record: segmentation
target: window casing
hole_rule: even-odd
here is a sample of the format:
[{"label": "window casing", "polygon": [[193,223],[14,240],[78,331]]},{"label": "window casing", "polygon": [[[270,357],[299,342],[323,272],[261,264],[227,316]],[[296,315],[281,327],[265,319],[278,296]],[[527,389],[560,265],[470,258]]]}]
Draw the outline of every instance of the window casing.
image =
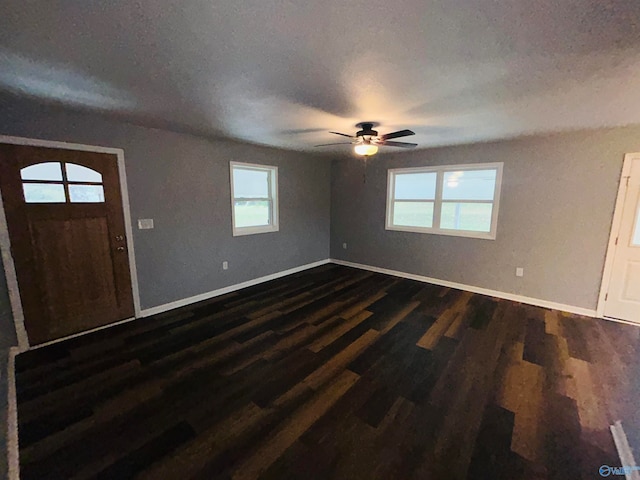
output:
[{"label": "window casing", "polygon": [[388,170],[386,221],[386,230],[459,236],[486,239],[496,239],[496,234],[503,163],[476,164],[392,169]]},{"label": "window casing", "polygon": [[232,228],[234,236],[273,232],[279,231],[278,198],[278,167],[236,162],[230,162],[230,169],[232,220]]}]

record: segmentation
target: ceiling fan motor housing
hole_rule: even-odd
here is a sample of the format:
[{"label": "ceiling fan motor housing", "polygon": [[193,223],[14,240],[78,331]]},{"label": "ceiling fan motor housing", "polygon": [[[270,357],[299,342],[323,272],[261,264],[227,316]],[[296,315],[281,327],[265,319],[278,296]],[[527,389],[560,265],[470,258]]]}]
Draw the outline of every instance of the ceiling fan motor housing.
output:
[{"label": "ceiling fan motor housing", "polygon": [[356,153],[364,155],[370,155],[374,154],[373,147],[377,152],[377,146],[387,146],[405,148],[415,148],[418,144],[394,141],[388,141],[391,139],[414,135],[416,133],[407,129],[388,133],[381,136],[373,128],[378,126],[379,124],[375,122],[362,122],[355,125],[360,129],[355,136],[339,132],[331,131],[329,133],[349,138],[352,141],[346,142],[315,145],[319,147],[326,146],[348,144],[355,145],[354,150],[360,150],[364,151],[364,147],[370,146],[369,153]]},{"label": "ceiling fan motor housing", "polygon": [[375,130],[373,130],[374,124],[373,122],[363,122],[356,125],[358,127],[362,129],[356,133],[357,138],[358,137],[366,136],[377,137],[379,133]]}]

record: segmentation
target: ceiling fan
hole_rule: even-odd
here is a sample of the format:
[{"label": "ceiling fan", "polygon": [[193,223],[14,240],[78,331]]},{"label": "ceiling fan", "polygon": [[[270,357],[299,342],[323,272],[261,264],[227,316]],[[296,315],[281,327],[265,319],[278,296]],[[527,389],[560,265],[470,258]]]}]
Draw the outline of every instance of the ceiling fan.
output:
[{"label": "ceiling fan", "polygon": [[372,122],[361,122],[355,126],[361,129],[354,136],[338,132],[328,132],[334,134],[354,139],[349,142],[343,142],[315,145],[315,147],[320,147],[334,145],[350,144],[354,145],[354,152],[359,155],[367,156],[374,155],[378,150],[378,146],[388,146],[404,148],[415,148],[418,144],[405,142],[389,141],[391,139],[414,135],[416,133],[407,129],[382,135],[379,135],[377,131],[372,129],[378,124]]}]

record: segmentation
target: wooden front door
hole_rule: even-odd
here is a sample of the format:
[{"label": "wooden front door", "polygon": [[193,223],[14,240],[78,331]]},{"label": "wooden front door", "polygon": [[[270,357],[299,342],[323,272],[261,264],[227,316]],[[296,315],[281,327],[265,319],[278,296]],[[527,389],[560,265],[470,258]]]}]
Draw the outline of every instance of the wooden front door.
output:
[{"label": "wooden front door", "polygon": [[111,154],[0,144],[0,184],[24,315],[25,326],[31,345],[38,344],[134,316],[132,290],[116,155]]}]

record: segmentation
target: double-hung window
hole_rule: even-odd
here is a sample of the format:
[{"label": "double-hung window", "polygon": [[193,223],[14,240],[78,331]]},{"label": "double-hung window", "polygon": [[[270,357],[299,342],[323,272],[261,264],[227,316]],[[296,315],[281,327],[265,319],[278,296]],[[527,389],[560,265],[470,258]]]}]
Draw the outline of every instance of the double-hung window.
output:
[{"label": "double-hung window", "polygon": [[277,184],[278,168],[273,166],[269,166],[234,162],[230,162],[232,209],[232,223],[234,236],[278,231],[278,188]]},{"label": "double-hung window", "polygon": [[394,169],[388,170],[388,179],[386,229],[422,233],[428,233],[491,239],[495,240],[503,163],[478,164]]}]

